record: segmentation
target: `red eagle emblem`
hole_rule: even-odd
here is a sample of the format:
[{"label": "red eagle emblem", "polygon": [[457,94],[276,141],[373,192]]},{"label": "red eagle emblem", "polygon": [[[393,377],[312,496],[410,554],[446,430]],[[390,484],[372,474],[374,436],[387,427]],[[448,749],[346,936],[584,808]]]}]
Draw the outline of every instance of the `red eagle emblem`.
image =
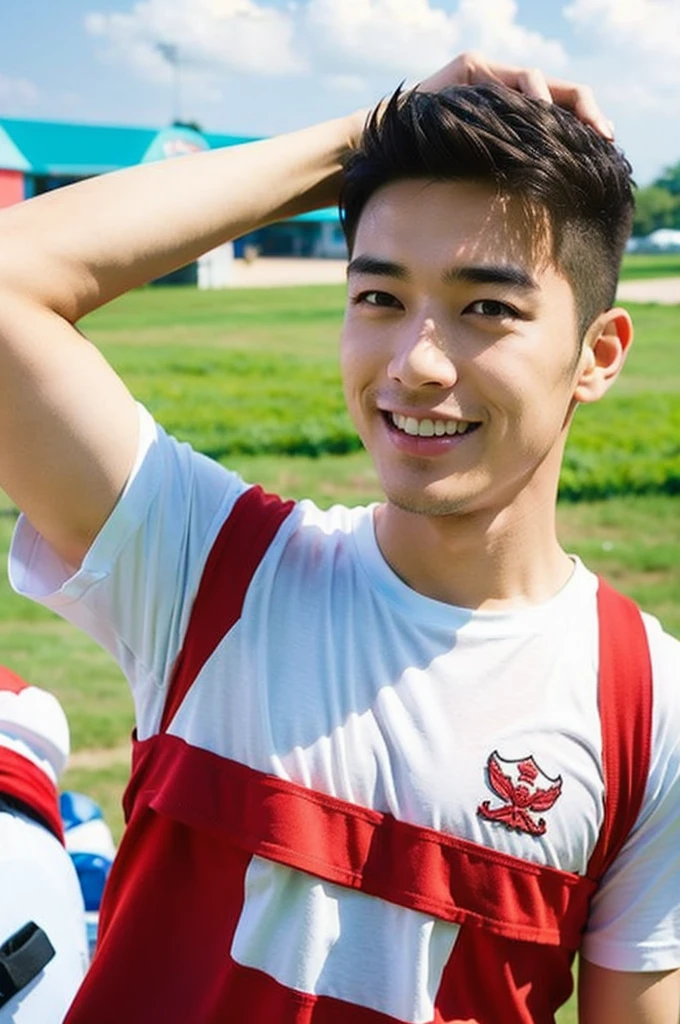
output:
[{"label": "red eagle emblem", "polygon": [[477,813],[487,820],[500,822],[509,830],[514,830],[536,836],[543,835],[547,829],[544,817],[533,818],[530,812],[542,812],[552,807],[560,795],[562,787],[562,776],[553,779],[544,774],[531,756],[516,761],[504,760],[495,750],[489,757],[487,764],[488,781],[495,794],[505,803],[493,809],[487,799],[478,808]]}]

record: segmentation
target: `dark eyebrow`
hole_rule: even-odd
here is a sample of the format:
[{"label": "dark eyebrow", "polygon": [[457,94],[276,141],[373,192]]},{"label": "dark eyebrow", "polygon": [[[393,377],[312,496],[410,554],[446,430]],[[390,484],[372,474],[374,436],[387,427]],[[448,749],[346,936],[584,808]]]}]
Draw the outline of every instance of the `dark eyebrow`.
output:
[{"label": "dark eyebrow", "polygon": [[399,263],[367,255],[354,257],[347,266],[347,276],[354,274],[367,274],[395,278],[401,280],[408,280],[410,275],[406,267]]},{"label": "dark eyebrow", "polygon": [[447,270],[443,276],[444,283],[465,282],[475,284],[507,284],[523,290],[536,290],[538,285],[535,279],[522,267],[510,264],[504,264],[494,265],[487,264],[475,266],[464,266]]},{"label": "dark eyebrow", "polygon": [[[442,279],[445,284],[453,284],[459,282],[474,284],[503,284],[526,290],[535,290],[538,286],[536,280],[522,267],[512,264],[482,264],[469,266],[454,267],[444,272]],[[360,255],[351,260],[347,268],[347,275],[360,274],[388,277],[404,281],[410,280],[411,276],[407,267],[401,264],[385,259],[368,255]]]}]

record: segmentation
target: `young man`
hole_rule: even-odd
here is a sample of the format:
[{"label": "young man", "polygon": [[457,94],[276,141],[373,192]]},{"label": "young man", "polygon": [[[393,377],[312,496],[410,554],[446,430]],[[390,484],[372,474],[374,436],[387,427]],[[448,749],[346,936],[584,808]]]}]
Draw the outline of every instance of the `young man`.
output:
[{"label": "young man", "polygon": [[[99,950],[68,1021],[263,1022],[382,1024],[463,1021],[546,1024],[570,993],[570,960],[582,948],[580,1013],[583,1024],[676,1024],[680,1006],[678,644],[564,553],[555,536],[554,508],[561,454],[575,406],[601,398],[620,372],[631,337],[629,317],[611,301],[632,204],[627,166],[611,144],[568,114],[534,101],[551,97],[597,129],[602,118],[586,92],[463,56],[408,96],[379,110],[356,158],[364,114],[254,145],[150,166],[81,185],[6,212],[0,233],[1,482],[24,512],[13,543],[13,585],[85,628],[117,657],[132,685],[137,717],[133,775],[126,797],[128,827],[107,889]],[[376,508],[320,510],[271,497],[164,435],[73,325],[85,312],[255,226],[337,198],[347,160],[343,208],[351,250],[348,305],[340,352],[348,406],[379,473],[386,500]],[[531,99],[503,90],[447,87],[501,80]]]}]

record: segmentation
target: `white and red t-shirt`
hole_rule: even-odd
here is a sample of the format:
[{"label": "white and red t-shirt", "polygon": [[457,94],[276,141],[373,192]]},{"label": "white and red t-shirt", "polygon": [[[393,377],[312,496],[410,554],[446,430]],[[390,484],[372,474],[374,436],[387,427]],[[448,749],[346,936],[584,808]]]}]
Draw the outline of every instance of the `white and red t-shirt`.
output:
[{"label": "white and red t-shirt", "polygon": [[547,603],[515,612],[475,612],[440,603],[412,591],[389,569],[375,541],[372,508],[318,510],[312,503],[282,503],[168,437],[143,411],[140,454],[125,493],[75,576],[22,519],[12,544],[11,575],[14,586],[85,629],[117,658],[131,684],[137,719],[133,776],[125,799],[129,822],[104,899],[99,950],[68,1023],[148,1020],[296,1024],[424,1024],[454,1021],[547,1022],[570,991],[568,965],[578,945],[592,962],[619,970],[663,970],[680,966],[680,686],[680,645],[646,616],[637,648],[649,646],[654,680],[648,729],[641,714],[630,715],[631,728],[650,741],[644,798],[628,839],[595,892],[604,817],[603,733],[598,700],[598,580],[577,561],[570,582]]}]

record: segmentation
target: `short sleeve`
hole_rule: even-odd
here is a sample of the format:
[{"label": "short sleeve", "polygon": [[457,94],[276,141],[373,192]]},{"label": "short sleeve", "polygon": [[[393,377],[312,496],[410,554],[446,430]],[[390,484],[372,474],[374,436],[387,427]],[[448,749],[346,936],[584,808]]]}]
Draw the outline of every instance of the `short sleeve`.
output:
[{"label": "short sleeve", "polygon": [[645,616],[651,654],[654,688],[652,751],[648,782],[640,815],[623,849],[604,877],[592,901],[590,917],[581,950],[584,957],[599,966],[620,971],[664,971],[680,967],[680,642],[664,633],[656,621]]},{"label": "short sleeve", "polygon": [[185,633],[192,604],[208,553],[220,528],[240,494],[247,488],[240,477],[166,434],[140,406],[140,441],[135,465],[122,496],[76,573],[62,561],[23,516],[19,519],[12,542],[9,567],[10,581],[18,593],[40,602],[88,633],[116,659],[131,685],[137,713],[137,727],[141,739],[155,732],[159,723],[165,690]]}]

